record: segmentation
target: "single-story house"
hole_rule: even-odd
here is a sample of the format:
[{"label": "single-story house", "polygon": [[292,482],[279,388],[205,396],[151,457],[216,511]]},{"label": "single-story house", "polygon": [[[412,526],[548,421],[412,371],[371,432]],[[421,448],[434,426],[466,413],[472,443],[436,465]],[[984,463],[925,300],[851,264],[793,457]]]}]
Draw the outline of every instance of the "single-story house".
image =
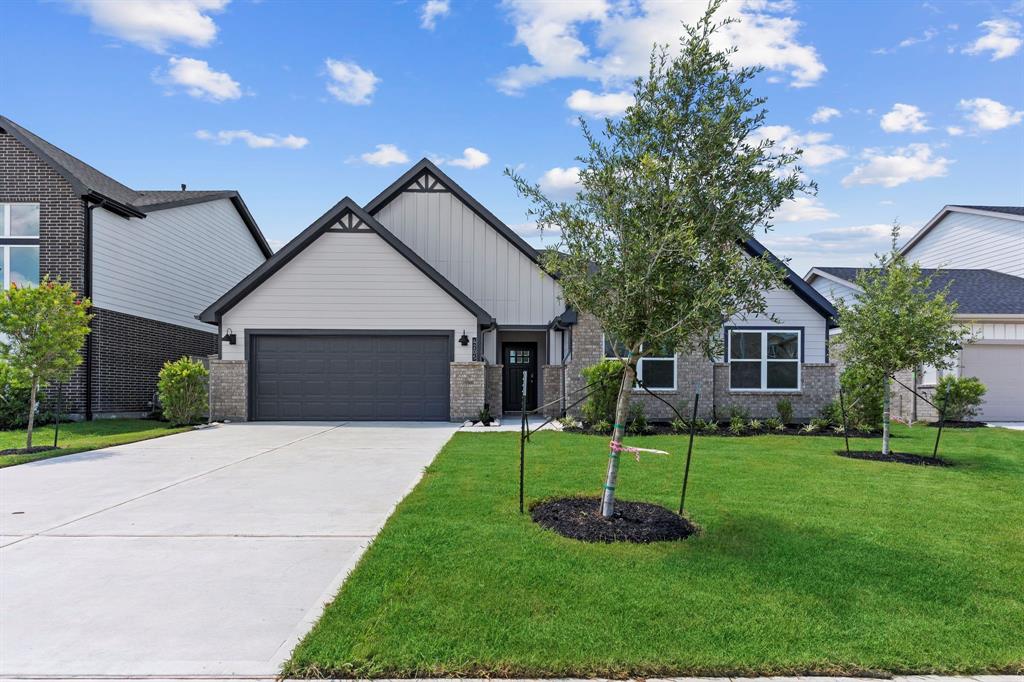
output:
[{"label": "single-story house", "polygon": [[[566,308],[557,274],[545,271],[538,252],[434,164],[424,158],[363,207],[346,197],[201,313],[198,319],[218,327],[220,353],[211,360],[211,416],[215,419],[283,420],[387,419],[458,420],[475,417],[486,404],[494,415],[542,408],[546,414],[560,414],[583,383],[581,371],[611,351],[595,319]],[[643,359],[638,370],[645,384],[672,404],[691,399],[698,385],[703,388],[702,415],[725,414],[736,405],[757,416],[773,416],[779,398],[790,398],[798,417],[811,418],[835,395],[834,367],[829,363],[827,337],[836,313],[828,301],[787,267],[784,287],[766,292],[770,316],[735,319],[722,326],[728,352],[713,362],[696,355],[673,353]],[[650,418],[670,418],[671,410],[638,389],[635,400],[643,402]],[[752,239],[743,246],[751,256],[766,255],[764,247]]]},{"label": "single-story house", "polygon": [[[1024,421],[1024,207],[1005,206],[947,205],[901,247],[901,252],[908,260],[919,263],[926,274],[933,275],[932,290],[939,291],[948,285],[950,298],[958,304],[956,321],[971,327],[973,342],[965,346],[952,361],[954,367],[942,371],[926,366],[898,374],[896,378],[933,402],[934,388],[943,371],[958,376],[975,376],[986,385],[987,391],[979,418],[985,421]],[[862,268],[818,266],[811,269],[804,279],[831,302],[842,298],[849,304],[855,303],[862,290],[855,281]],[[897,384],[894,389],[893,412],[904,420],[934,420],[938,415],[934,408]]]}]

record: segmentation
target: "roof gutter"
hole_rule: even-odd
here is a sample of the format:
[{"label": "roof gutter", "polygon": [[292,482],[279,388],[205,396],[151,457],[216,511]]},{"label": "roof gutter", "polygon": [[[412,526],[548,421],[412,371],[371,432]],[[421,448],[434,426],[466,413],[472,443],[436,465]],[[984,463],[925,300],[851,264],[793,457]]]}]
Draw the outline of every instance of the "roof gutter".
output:
[{"label": "roof gutter", "polygon": [[114,200],[95,192],[89,192],[83,196],[83,200],[94,203],[93,207],[100,206],[124,218],[145,218],[146,214],[138,209]]}]

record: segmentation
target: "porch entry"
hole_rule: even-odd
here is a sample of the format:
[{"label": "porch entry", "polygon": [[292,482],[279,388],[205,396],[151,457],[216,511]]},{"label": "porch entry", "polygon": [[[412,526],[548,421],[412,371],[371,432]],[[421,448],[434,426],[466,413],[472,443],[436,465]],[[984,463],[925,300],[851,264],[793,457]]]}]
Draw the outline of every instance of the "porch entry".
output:
[{"label": "porch entry", "polygon": [[505,412],[522,412],[524,408],[523,403],[523,374],[525,370],[527,384],[526,397],[527,403],[525,407],[527,411],[535,409],[538,405],[537,386],[538,358],[538,342],[504,342],[502,346],[503,370],[503,408]]}]

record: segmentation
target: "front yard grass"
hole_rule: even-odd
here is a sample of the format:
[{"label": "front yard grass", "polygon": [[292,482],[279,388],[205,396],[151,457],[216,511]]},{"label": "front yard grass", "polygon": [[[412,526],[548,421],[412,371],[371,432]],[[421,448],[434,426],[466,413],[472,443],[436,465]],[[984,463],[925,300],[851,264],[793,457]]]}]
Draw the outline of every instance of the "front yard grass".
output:
[{"label": "front yard grass", "polygon": [[[393,677],[490,676],[549,677],[796,674],[1024,672],[1024,433],[1000,429],[947,430],[939,454],[957,464],[952,469],[855,460],[835,456],[842,438],[769,436],[747,438],[697,437],[687,510],[704,531],[682,543],[586,545],[541,529],[517,511],[517,433],[457,434],[438,456],[417,488],[399,507],[319,621],[283,668],[286,676]],[[527,499],[599,491],[607,455],[607,438],[543,431],[528,446]],[[671,457],[647,456],[639,464],[624,456],[619,489],[621,499],[646,500],[676,509],[686,440],[680,436],[644,438],[643,446],[669,450]],[[935,428],[895,428],[894,449],[930,455]],[[851,441],[852,448],[878,448],[878,439]]]},{"label": "front yard grass", "polygon": [[[0,455],[0,468],[106,447],[125,444],[189,430],[192,427],[172,427],[168,423],[146,419],[105,419],[88,422],[69,422],[60,424],[58,449],[26,454],[14,454]],[[25,447],[26,430],[0,431],[0,450]],[[33,446],[53,445],[54,425],[34,428]]]}]

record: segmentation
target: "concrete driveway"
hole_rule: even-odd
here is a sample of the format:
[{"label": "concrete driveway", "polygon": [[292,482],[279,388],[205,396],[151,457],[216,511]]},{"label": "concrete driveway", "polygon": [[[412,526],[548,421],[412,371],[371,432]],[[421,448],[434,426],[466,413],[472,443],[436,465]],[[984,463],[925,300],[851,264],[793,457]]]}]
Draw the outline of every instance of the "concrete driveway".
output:
[{"label": "concrete driveway", "polygon": [[273,676],[299,639],[310,628],[371,539],[457,427],[449,424],[373,423],[258,423],[222,426],[0,470],[0,676],[201,675]]}]

